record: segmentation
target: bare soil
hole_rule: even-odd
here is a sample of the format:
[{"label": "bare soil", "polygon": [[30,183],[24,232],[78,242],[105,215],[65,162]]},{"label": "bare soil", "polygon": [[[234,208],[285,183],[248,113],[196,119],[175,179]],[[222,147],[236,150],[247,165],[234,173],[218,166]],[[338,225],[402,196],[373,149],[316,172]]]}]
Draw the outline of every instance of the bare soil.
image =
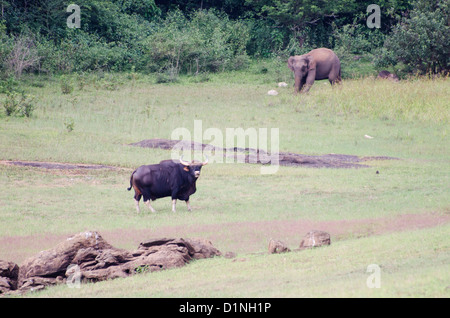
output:
[{"label": "bare soil", "polygon": [[[279,164],[282,166],[304,166],[316,168],[360,168],[369,167],[368,165],[362,164],[362,162],[378,160],[398,160],[398,158],[382,156],[364,157],[360,157],[353,155],[336,154],[314,155],[308,155],[286,152],[279,152]],[[250,148],[225,148],[215,147],[211,145],[194,142],[162,139],[147,139],[129,145],[147,148],[157,148],[161,149],[172,150],[174,146],[186,148],[203,150],[207,148],[212,151],[223,153],[224,156],[230,156],[234,157],[241,156],[244,162],[249,163],[267,163],[269,154],[262,150]]]},{"label": "bare soil", "polygon": [[[438,226],[450,223],[450,213],[427,213],[423,214],[407,214],[393,217],[353,220],[325,221],[297,220],[280,220],[249,222],[239,222],[219,224],[171,226],[154,229],[131,229],[100,230],[99,232],[108,242],[117,247],[131,250],[141,242],[149,239],[162,237],[177,238],[181,237],[192,238],[204,238],[209,240],[223,253],[229,252],[240,253],[253,253],[266,251],[270,238],[281,240],[286,243],[289,248],[294,249],[298,247],[304,235],[311,230],[320,230],[330,233],[332,242],[371,236],[400,231],[413,230]],[[42,250],[51,248],[74,233],[65,234],[42,234],[30,236],[0,237],[0,259],[15,262],[19,264],[28,257],[32,256]]]},{"label": "bare soil", "polygon": [[0,164],[20,166],[26,167],[30,167],[50,169],[65,170],[73,170],[80,169],[84,170],[101,169],[115,169],[115,167],[103,165],[85,164],[75,164],[63,163],[49,162],[27,161],[16,160],[14,161],[6,160],[4,161],[0,161]]}]

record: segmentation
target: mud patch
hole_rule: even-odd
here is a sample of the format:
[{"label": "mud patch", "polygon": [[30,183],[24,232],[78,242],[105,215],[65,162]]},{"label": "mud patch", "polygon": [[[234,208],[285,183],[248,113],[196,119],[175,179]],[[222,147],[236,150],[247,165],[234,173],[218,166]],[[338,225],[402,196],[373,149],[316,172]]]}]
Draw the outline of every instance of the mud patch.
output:
[{"label": "mud patch", "polygon": [[[398,158],[384,156],[360,157],[353,155],[334,154],[316,155],[308,155],[286,152],[279,152],[279,164],[282,166],[301,166],[317,168],[359,168],[370,167],[362,162],[380,160],[398,160]],[[161,139],[150,139],[130,144],[132,146],[170,150],[175,146],[182,148],[208,150],[214,153],[222,153],[224,157],[230,157],[239,158],[238,162],[253,163],[263,164],[269,162],[270,155],[263,150],[250,148],[223,148],[217,147],[207,144],[203,144],[192,141],[184,141]]]},{"label": "mud patch", "polygon": [[115,167],[103,165],[81,164],[56,163],[50,162],[25,161],[24,161],[1,161],[0,164],[28,167],[42,168],[46,169],[69,170],[79,170],[79,169],[83,170],[104,169],[115,169]]}]

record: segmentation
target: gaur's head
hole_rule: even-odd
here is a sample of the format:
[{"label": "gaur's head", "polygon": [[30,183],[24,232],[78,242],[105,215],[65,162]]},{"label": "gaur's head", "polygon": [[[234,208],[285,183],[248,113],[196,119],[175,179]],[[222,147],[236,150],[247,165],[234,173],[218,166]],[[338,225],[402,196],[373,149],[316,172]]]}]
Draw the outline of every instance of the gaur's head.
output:
[{"label": "gaur's head", "polygon": [[194,160],[190,162],[186,161],[183,160],[181,156],[180,160],[180,164],[184,165],[183,170],[191,174],[194,178],[198,178],[200,175],[201,168],[208,163],[208,159],[206,156],[206,160],[203,162],[196,161]]}]

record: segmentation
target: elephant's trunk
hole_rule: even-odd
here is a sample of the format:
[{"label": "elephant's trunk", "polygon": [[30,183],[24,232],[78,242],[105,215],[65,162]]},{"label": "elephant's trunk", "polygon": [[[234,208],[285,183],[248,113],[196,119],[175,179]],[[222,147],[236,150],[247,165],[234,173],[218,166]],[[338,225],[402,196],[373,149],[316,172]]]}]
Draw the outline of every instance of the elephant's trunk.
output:
[{"label": "elephant's trunk", "polygon": [[302,83],[302,74],[299,72],[295,71],[294,73],[295,77],[295,81],[294,85],[295,89],[295,92],[300,92],[302,84],[301,81]]}]

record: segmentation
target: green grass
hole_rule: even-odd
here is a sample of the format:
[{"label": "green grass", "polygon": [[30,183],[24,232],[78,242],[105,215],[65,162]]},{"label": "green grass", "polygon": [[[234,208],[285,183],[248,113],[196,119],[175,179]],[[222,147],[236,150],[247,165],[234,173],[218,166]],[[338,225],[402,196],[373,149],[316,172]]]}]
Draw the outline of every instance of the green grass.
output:
[{"label": "green grass", "polygon": [[[227,127],[280,128],[280,150],[311,154],[338,153],[400,156],[410,151],[422,153],[424,147],[435,147],[424,151],[447,155],[444,150],[450,113],[448,103],[449,92],[447,79],[401,82],[396,84],[369,79],[345,81],[341,87],[332,90],[326,81],[317,82],[308,96],[293,96],[291,88],[279,88],[279,96],[267,96],[267,90],[275,88],[275,83],[267,84],[255,74],[246,76],[247,82],[233,82],[234,76],[215,75],[210,82],[198,84],[191,83],[151,85],[145,77],[133,85],[125,84],[113,91],[88,87],[70,94],[62,94],[59,86],[52,82],[43,88],[30,88],[38,99],[37,108],[32,119],[4,117],[0,127],[0,149],[5,159],[49,160],[71,162],[105,163],[130,167],[148,161],[148,150],[139,150],[123,146],[129,143],[156,137],[170,139],[172,131],[177,127],[185,127],[193,132],[194,119],[202,119],[203,131],[210,127],[220,128],[224,133]],[[364,140],[364,134],[374,136],[375,140]],[[73,131],[68,132],[67,123],[73,123]]]},{"label": "green grass", "polygon": [[[62,94],[58,77],[49,78],[29,77],[22,85],[36,97],[36,109],[31,118],[7,117],[0,108],[0,160],[29,160],[112,165],[121,169],[70,172],[0,165],[0,238],[53,234],[68,235],[86,230],[110,231],[121,230],[158,230],[168,227],[180,227],[183,235],[208,237],[209,229],[191,233],[190,228],[212,225],[224,225],[223,236],[230,240],[235,240],[225,226],[236,223],[278,220],[304,220],[323,221],[386,218],[407,214],[435,213],[448,215],[450,206],[448,125],[450,116],[448,79],[418,79],[393,83],[366,78],[345,80],[341,86],[331,89],[328,81],[316,82],[308,95],[294,96],[291,88],[277,88],[277,80],[292,83],[292,76],[284,65],[262,74],[256,66],[247,71],[207,75],[208,81],[198,83],[194,77],[182,77],[178,84],[155,84],[152,76],[139,75],[131,78],[125,74],[112,74],[103,78],[93,75],[84,80],[88,83],[81,89],[75,76],[71,79],[75,90],[70,94]],[[326,248],[283,255],[238,255],[244,262],[221,259],[198,261],[185,268],[98,284],[85,286],[79,292],[60,286],[37,295],[82,296],[274,296],[443,296],[447,290],[442,284],[449,274],[444,265],[448,260],[448,225],[435,230],[409,231],[360,239],[348,236]],[[141,202],[142,214],[136,214],[131,192],[126,191],[130,174],[136,167],[169,158],[170,151],[131,147],[130,143],[152,138],[170,138],[174,128],[185,127],[193,132],[195,120],[202,120],[203,132],[209,128],[218,128],[225,134],[226,128],[279,128],[280,150],[308,154],[336,153],[363,156],[393,156],[401,160],[365,162],[372,167],[363,169],[321,169],[282,167],[274,175],[260,175],[260,165],[211,163],[203,168],[196,193],[191,200],[194,212],[188,214],[183,203],[179,203],[176,215],[170,212],[170,198],[156,200],[153,205],[158,213],[150,214]],[[382,265],[382,289],[374,290],[365,288],[366,266],[373,263]],[[258,243],[253,252],[265,251],[268,238],[262,233],[252,233]],[[234,244],[224,241],[213,244],[225,252]],[[125,239],[119,247],[133,249],[137,247]],[[267,96],[268,89],[278,89],[279,96]],[[0,259],[10,251],[0,245]],[[154,281],[159,288],[152,289],[145,287]],[[424,235],[431,238],[421,245]]]},{"label": "green grass", "polygon": [[[70,289],[63,285],[30,295],[34,297],[96,297],[106,295],[113,297],[273,297],[448,297],[448,287],[450,276],[448,265],[450,258],[448,236],[450,229],[449,225],[441,227],[411,232],[403,232],[334,243],[327,247],[283,254],[263,255],[247,255],[233,259],[216,258],[196,261],[182,268],[138,275],[128,278],[105,282],[83,285],[78,289]],[[367,267],[372,264],[380,266],[380,288],[368,288],[367,281],[372,272],[367,272]],[[128,291],[125,295],[123,289]]]},{"label": "green grass", "polygon": [[[91,171],[83,175],[53,175],[45,171],[0,165],[0,181],[5,185],[0,194],[2,209],[0,231],[5,236],[41,234],[43,228],[52,233],[74,233],[88,229],[107,230],[122,228],[152,228],[156,226],[182,225],[187,222],[196,225],[235,222],[246,222],[284,219],[329,220],[375,218],[428,211],[445,212],[448,208],[448,178],[442,176],[442,170],[436,165],[411,164],[410,162],[397,161],[389,164],[383,162],[374,168],[360,169],[317,169],[280,167],[278,174],[266,176],[259,175],[259,167],[228,164],[205,166],[198,184],[198,192],[191,198],[195,213],[186,214],[183,202],[179,203],[180,216],[172,217],[170,213],[170,198],[156,200],[153,207],[161,213],[150,215],[146,207],[141,203],[143,213],[139,216],[135,210],[131,192],[126,191],[131,170],[119,171]],[[375,169],[381,171],[380,175],[375,174]],[[104,220],[99,224],[98,219]]]}]

